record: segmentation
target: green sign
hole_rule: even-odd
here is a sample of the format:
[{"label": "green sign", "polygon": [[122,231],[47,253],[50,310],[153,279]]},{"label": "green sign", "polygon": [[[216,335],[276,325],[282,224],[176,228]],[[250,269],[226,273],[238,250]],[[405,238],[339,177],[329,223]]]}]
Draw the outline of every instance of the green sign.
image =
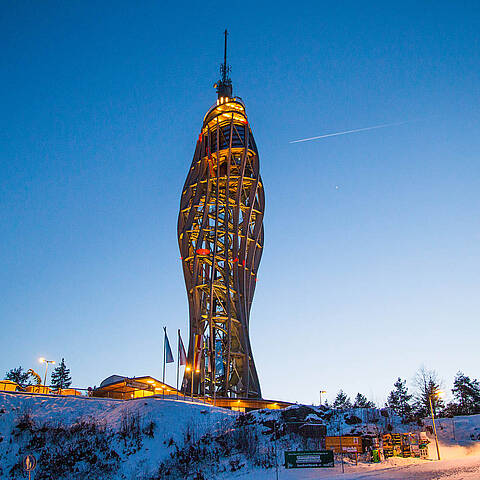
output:
[{"label": "green sign", "polygon": [[285,468],[307,468],[330,467],[334,467],[334,455],[332,450],[321,450],[319,451],[299,451],[285,452]]}]

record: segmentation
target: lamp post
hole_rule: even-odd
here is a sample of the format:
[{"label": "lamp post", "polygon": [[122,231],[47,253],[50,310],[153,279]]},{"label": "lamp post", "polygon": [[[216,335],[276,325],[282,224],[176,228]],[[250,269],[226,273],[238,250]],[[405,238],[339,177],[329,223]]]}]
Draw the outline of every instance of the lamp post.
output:
[{"label": "lamp post", "polygon": [[191,372],[191,400],[193,403],[193,389],[194,375],[194,371],[193,367],[192,367],[187,364],[186,368],[186,372]]},{"label": "lamp post", "polygon": [[42,357],[39,360],[40,363],[45,363],[45,368],[44,381],[44,385],[46,388],[46,382],[48,366],[50,364],[55,364],[55,361],[51,360],[48,360]]},{"label": "lamp post", "polygon": [[322,406],[322,394],[325,394],[328,393],[324,390],[320,390],[320,406]]},{"label": "lamp post", "polygon": [[429,401],[430,410],[432,419],[432,421],[434,432],[436,447],[438,460],[440,460],[440,455],[438,441],[437,433],[436,428],[434,415],[432,403],[432,399],[431,401],[432,396],[439,396],[443,393],[439,391],[434,391],[428,395]]}]

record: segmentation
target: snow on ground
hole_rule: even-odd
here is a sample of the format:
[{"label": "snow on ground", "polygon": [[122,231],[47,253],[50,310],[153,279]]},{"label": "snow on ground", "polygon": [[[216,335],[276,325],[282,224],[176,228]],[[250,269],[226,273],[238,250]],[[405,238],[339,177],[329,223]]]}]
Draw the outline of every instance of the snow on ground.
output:
[{"label": "snow on ground", "polygon": [[[435,419],[438,437],[441,439],[442,443],[449,444],[453,444],[468,445],[476,441],[480,441],[480,415],[473,415],[469,416],[459,416],[452,418],[443,418]],[[432,422],[430,418],[428,418],[424,421],[426,425],[432,426]]]},{"label": "snow on ground", "polygon": [[[308,480],[321,479],[356,480],[480,480],[480,455],[476,455],[453,460],[443,460],[439,462],[397,458],[388,461],[382,464],[365,464],[357,466],[351,465],[345,465],[345,474],[338,463],[335,468],[315,469],[288,469],[280,468],[278,474],[278,480]],[[233,480],[276,480],[276,470],[265,470],[227,477]]]},{"label": "snow on ground", "polygon": [[[187,434],[193,442],[206,433],[225,428],[237,418],[237,413],[199,403],[148,398],[129,401],[81,397],[58,397],[43,395],[32,395],[0,393],[0,478],[17,478],[7,476],[14,465],[27,453],[33,453],[38,457],[44,451],[39,447],[36,452],[32,440],[41,433],[42,426],[47,425],[54,429],[58,427],[74,427],[81,422],[91,422],[117,434],[107,436],[108,447],[119,456],[120,469],[118,475],[107,478],[135,478],[141,474],[146,477],[154,474],[158,465],[174,451],[176,446],[183,446]],[[139,440],[135,446],[129,438],[120,438],[118,432],[129,428],[138,418],[140,430],[146,430],[153,421],[153,438],[140,431]],[[11,433],[25,413],[29,415],[38,428],[26,438],[24,433]],[[99,456],[98,446],[93,453]],[[101,431],[94,434],[101,436]],[[107,457],[112,452],[106,452]]]},{"label": "snow on ground", "polygon": [[391,429],[398,432],[426,428],[401,424],[399,418],[375,409],[355,409],[340,413],[325,408],[297,405],[281,410],[261,410],[244,415],[200,403],[149,398],[126,401],[97,398],[15,394],[0,392],[0,480],[22,478],[20,461],[26,453],[34,453],[39,462],[34,479],[150,480],[192,478],[201,471],[205,480],[276,480],[275,447],[277,451],[279,480],[343,479],[348,480],[480,480],[480,415],[436,420],[442,460],[438,462],[432,435],[429,450],[431,460],[393,458],[381,464],[360,463],[357,467],[346,459],[343,472],[338,458],[335,468],[317,469],[285,469],[282,465],[284,450],[316,449],[316,439],[305,439],[288,427],[299,420],[325,424],[329,435],[356,433],[379,433]]}]

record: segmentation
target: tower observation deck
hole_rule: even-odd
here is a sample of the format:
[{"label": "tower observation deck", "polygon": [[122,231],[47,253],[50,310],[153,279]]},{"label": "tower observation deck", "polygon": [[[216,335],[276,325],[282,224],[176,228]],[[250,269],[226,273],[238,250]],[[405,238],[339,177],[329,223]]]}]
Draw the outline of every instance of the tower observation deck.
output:
[{"label": "tower observation deck", "polygon": [[245,105],[241,99],[232,95],[232,84],[227,63],[227,33],[225,30],[225,56],[220,69],[221,77],[216,86],[218,99],[205,115],[193,158],[182,193],[178,221],[178,239],[189,304],[189,342],[185,375],[183,384],[186,391],[198,395],[239,398],[261,398],[260,385],[251,349],[249,334],[250,311],[257,281],[257,273],[263,250],[264,240],[263,220],[264,210],[264,191],[259,169],[259,155],[246,113]]}]

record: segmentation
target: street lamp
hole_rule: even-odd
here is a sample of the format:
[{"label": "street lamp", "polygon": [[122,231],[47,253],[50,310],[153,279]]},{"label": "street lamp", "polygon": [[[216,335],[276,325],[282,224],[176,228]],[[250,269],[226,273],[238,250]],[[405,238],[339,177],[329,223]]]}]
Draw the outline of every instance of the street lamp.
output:
[{"label": "street lamp", "polygon": [[433,409],[431,397],[440,397],[443,393],[443,392],[436,390],[428,395],[430,409],[432,420],[436,445],[437,455],[439,461],[440,459],[440,454],[439,449],[438,440],[435,422]]},{"label": "street lamp", "polygon": [[38,359],[40,363],[45,363],[45,369],[44,382],[44,386],[46,386],[46,382],[48,366],[50,364],[55,364],[55,361],[51,360],[48,360],[42,357]]},{"label": "street lamp", "polygon": [[193,403],[193,392],[194,374],[194,370],[193,366],[186,365],[186,372],[191,372],[191,400]]},{"label": "street lamp", "polygon": [[322,406],[322,394],[326,394],[328,392],[324,390],[320,390],[320,406]]}]

